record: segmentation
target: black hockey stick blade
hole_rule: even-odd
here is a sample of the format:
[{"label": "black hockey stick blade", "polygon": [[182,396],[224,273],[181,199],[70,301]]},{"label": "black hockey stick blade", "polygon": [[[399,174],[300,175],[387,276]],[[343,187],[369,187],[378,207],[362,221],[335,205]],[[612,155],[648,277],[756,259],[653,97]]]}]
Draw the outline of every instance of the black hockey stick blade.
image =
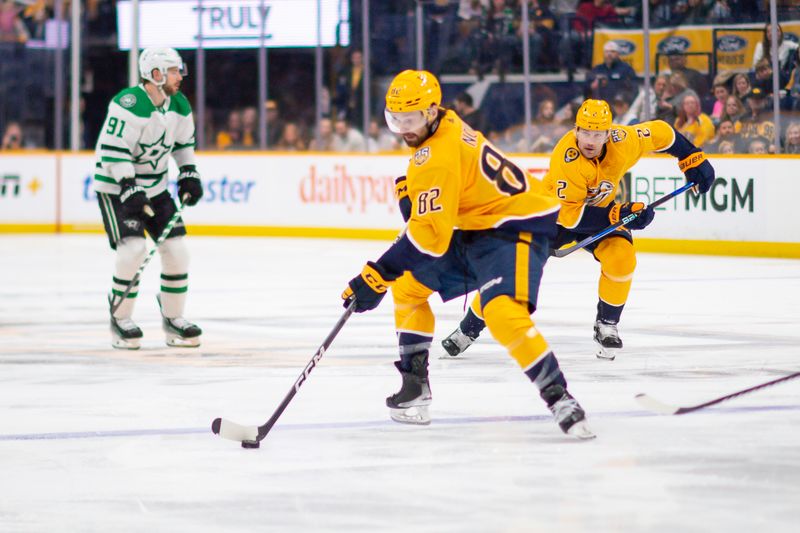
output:
[{"label": "black hockey stick blade", "polygon": [[212,423],[212,432],[226,439],[240,442],[243,448],[259,448],[261,442],[267,435],[310,374],[331,344],[355,309],[355,299],[351,299],[346,309],[324,341],[319,347],[295,382],[292,388],[267,422],[260,426],[244,425],[222,418],[216,418]]},{"label": "black hockey stick blade", "polygon": [[800,372],[796,372],[780,378],[779,378],[745,389],[730,394],[707,402],[692,406],[686,406],[682,407],[669,405],[659,401],[644,393],[637,394],[635,398],[639,405],[645,409],[659,414],[670,415],[676,415],[685,414],[703,409],[748,393],[752,392],[800,377]]}]

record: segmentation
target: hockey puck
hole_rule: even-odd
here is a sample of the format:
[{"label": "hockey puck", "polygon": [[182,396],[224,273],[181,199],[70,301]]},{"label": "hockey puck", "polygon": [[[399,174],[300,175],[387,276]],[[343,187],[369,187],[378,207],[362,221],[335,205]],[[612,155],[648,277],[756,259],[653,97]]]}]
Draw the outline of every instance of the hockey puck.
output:
[{"label": "hockey puck", "polygon": [[256,449],[260,448],[260,442],[256,441],[242,441],[241,445],[243,448],[250,449]]},{"label": "hockey puck", "polygon": [[212,423],[211,429],[214,434],[218,434],[220,433],[221,423],[221,418],[216,418]]}]

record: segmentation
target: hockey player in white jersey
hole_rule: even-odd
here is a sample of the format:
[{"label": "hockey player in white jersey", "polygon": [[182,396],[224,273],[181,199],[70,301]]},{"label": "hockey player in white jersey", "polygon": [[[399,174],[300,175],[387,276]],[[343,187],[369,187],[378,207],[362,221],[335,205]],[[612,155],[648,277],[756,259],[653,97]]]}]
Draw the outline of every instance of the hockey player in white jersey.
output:
[{"label": "hockey player in white jersey", "polygon": [[[179,89],[186,69],[179,54],[172,48],[147,48],[139,56],[140,84],[123,90],[112,99],[97,142],[94,183],[106,232],[112,249],[116,250],[116,264],[109,301],[121,298],[147,254],[145,231],[155,239],[163,232],[177,208],[168,188],[168,157],[172,156],[180,170],[178,177],[178,197],[189,206],[195,205],[204,193],[195,164],[195,129],[190,103]],[[171,346],[199,346],[202,329],[183,318],[187,293],[189,256],[184,240],[187,231],[180,219],[158,249],[161,259],[161,289],[158,297],[167,344]],[[139,349],[142,332],[131,319],[138,291],[135,285],[111,317],[112,346],[121,349]]]}]

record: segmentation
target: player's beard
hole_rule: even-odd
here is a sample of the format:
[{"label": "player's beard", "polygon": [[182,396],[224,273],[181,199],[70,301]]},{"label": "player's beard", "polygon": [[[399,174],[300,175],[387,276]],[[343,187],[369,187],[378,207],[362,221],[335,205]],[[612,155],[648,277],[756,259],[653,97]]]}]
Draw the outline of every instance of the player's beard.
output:
[{"label": "player's beard", "polygon": [[404,134],[403,139],[407,146],[412,148],[416,148],[422,143],[422,139],[419,135],[413,134]]},{"label": "player's beard", "polygon": [[171,96],[175,95],[178,91],[180,86],[179,83],[173,84],[172,85],[165,83],[162,87],[162,88],[164,92],[167,96]]},{"label": "player's beard", "polygon": [[425,142],[430,135],[430,130],[427,125],[420,133],[415,133],[411,132],[401,135],[404,141],[408,147],[415,148],[419,146]]}]

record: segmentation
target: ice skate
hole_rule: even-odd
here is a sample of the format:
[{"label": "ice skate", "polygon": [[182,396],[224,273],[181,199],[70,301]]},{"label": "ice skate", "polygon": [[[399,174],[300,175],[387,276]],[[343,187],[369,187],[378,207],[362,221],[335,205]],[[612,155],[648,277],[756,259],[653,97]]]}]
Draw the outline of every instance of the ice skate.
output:
[{"label": "ice skate", "polygon": [[200,346],[200,338],[202,334],[201,328],[182,317],[172,319],[164,317],[162,325],[166,336],[166,345],[176,347],[196,347]]},{"label": "ice skate", "polygon": [[112,335],[112,346],[117,349],[135,350],[140,348],[140,340],[143,336],[141,329],[129,318],[116,318],[112,316],[110,320],[110,327]]},{"label": "ice skate", "polygon": [[440,343],[448,355],[452,357],[456,357],[465,351],[476,339],[462,332],[461,328],[459,327],[454,331]]},{"label": "ice skate", "polygon": [[552,384],[541,391],[540,395],[548,405],[549,410],[553,413],[554,419],[565,434],[584,440],[596,438],[596,436],[589,428],[586,419],[584,410],[580,405],[563,386],[556,384]]},{"label": "ice skate", "polygon": [[401,389],[398,393],[386,398],[386,404],[390,409],[390,415],[393,420],[401,423],[423,425],[428,425],[431,421],[428,408],[432,399],[427,370],[427,353],[423,356],[415,356],[412,361],[412,372],[403,371],[398,360],[395,365],[400,372],[403,379]]},{"label": "ice skate", "polygon": [[174,347],[199,347],[202,333],[201,328],[195,324],[182,317],[170,318],[163,316],[163,309],[160,295],[157,296],[159,307],[162,311],[162,327],[166,337],[166,345]]},{"label": "ice skate", "polygon": [[598,319],[594,326],[594,339],[597,344],[597,348],[596,357],[600,359],[610,360],[614,360],[619,350],[624,346],[618,334],[617,324],[611,323]]}]

